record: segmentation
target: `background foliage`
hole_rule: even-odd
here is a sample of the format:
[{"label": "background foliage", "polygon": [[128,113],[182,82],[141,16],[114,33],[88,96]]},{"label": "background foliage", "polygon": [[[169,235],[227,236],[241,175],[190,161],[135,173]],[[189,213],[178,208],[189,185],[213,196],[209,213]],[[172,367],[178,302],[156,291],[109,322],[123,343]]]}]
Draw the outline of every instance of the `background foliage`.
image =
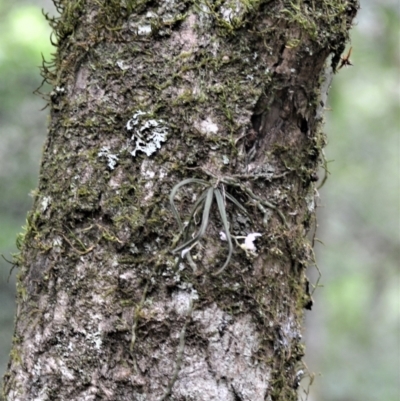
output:
[{"label": "background foliage", "polygon": [[[399,146],[398,137],[400,125],[399,94],[399,37],[394,33],[399,27],[399,9],[397,0],[364,0],[352,36],[354,67],[343,69],[335,77],[331,94],[326,129],[330,142],[326,150],[330,178],[320,192],[319,227],[317,236],[326,245],[317,245],[317,252],[323,287],[315,292],[316,304],[312,313],[308,313],[305,337],[309,371],[317,373],[309,399],[331,401],[394,401],[399,399],[400,349],[399,245]],[[10,254],[16,252],[15,239],[22,226],[31,203],[28,193],[36,187],[42,146],[46,135],[47,111],[40,111],[46,103],[32,92],[42,83],[37,66],[41,64],[41,52],[48,60],[52,51],[49,39],[50,29],[41,13],[41,8],[54,13],[50,0],[38,0],[7,2],[0,0],[0,198],[0,252],[10,259]],[[1,259],[0,267],[0,376],[5,372],[13,332],[15,272],[9,280],[10,265]],[[310,268],[309,276],[316,278],[315,269]]]}]

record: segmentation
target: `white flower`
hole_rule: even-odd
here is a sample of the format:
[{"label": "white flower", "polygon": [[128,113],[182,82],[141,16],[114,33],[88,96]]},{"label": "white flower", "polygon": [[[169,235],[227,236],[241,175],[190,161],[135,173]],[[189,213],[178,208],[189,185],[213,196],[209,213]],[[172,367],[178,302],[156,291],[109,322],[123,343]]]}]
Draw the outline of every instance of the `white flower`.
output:
[{"label": "white flower", "polygon": [[223,231],[220,231],[219,233],[221,241],[225,241],[227,240],[226,235]]},{"label": "white flower", "polygon": [[260,233],[249,233],[245,238],[245,242],[240,246],[245,250],[255,252],[256,252],[256,248],[254,244],[254,242],[258,236],[259,237],[263,235]]}]

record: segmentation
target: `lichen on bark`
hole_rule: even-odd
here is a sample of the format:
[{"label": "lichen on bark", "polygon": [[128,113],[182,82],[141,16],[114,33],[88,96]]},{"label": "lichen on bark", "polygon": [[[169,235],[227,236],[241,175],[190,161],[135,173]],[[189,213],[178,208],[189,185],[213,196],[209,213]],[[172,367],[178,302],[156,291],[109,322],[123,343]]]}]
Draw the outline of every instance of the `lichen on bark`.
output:
[{"label": "lichen on bark", "polygon": [[[26,230],[20,242],[18,285],[18,310],[14,342],[4,388],[6,400],[161,400],[168,389],[170,400],[295,400],[302,364],[301,326],[304,308],[310,308],[311,300],[304,268],[314,262],[311,242],[306,235],[315,222],[315,182],[325,138],[322,129],[325,72],[335,70],[358,4],[351,0],[311,2],[253,1],[79,1],[56,1],[61,17],[49,18],[58,50],[50,64],[43,64],[43,77],[55,87],[49,98],[51,118],[33,210],[28,214]],[[230,263],[218,277],[212,274],[226,259],[226,249],[220,238],[221,224],[215,208],[210,210],[210,220],[205,237],[190,251],[198,269],[171,254],[171,245],[179,229],[170,210],[169,199],[172,188],[187,177],[216,183],[245,205],[251,220],[226,203],[233,236],[245,236],[252,232],[260,232],[258,255],[250,258],[242,248],[236,246]],[[200,194],[194,185],[179,191],[179,212],[185,216]],[[144,143],[154,141],[156,128],[164,137],[147,152]],[[229,188],[223,180],[241,184]]]}]

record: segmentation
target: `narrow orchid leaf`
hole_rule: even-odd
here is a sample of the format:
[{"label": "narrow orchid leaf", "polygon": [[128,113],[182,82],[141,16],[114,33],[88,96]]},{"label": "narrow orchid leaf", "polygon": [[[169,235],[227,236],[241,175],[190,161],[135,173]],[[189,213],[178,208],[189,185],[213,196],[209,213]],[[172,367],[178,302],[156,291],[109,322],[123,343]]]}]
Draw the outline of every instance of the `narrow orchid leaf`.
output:
[{"label": "narrow orchid leaf", "polygon": [[217,202],[218,208],[223,225],[227,242],[228,242],[228,255],[226,260],[224,264],[217,272],[213,273],[213,275],[218,275],[224,271],[224,270],[229,263],[231,259],[233,251],[233,248],[232,241],[229,229],[229,224],[226,213],[224,201],[221,193],[219,189],[218,188],[214,190],[214,192]]},{"label": "narrow orchid leaf", "polygon": [[244,206],[239,203],[239,201],[230,194],[227,192],[226,191],[225,195],[232,203],[244,213],[247,215],[249,215],[248,211],[246,210]]},{"label": "narrow orchid leaf", "polygon": [[188,219],[188,223],[186,227],[187,228],[189,227],[198,209],[205,200],[207,193],[208,190],[205,190],[198,198],[192,209],[191,214],[190,214]]},{"label": "narrow orchid leaf", "polygon": [[197,242],[201,239],[205,232],[208,224],[210,211],[212,205],[214,189],[211,186],[206,192],[206,197],[204,205],[201,225],[198,234],[193,238],[173,250],[172,253],[177,253]]},{"label": "narrow orchid leaf", "polygon": [[173,214],[178,223],[179,227],[180,230],[183,231],[183,225],[177,209],[174,202],[174,199],[178,190],[183,186],[192,183],[197,183],[205,185],[209,185],[206,181],[198,179],[193,178],[189,178],[182,181],[173,187],[169,198],[172,211]]}]

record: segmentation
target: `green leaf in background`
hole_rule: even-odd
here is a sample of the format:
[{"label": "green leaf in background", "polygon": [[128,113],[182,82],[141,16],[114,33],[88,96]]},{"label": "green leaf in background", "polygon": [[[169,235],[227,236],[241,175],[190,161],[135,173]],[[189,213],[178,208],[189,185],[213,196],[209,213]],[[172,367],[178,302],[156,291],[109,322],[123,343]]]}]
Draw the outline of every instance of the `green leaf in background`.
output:
[{"label": "green leaf in background", "polygon": [[354,66],[341,69],[334,79],[328,103],[332,110],[328,112],[326,130],[329,141],[326,151],[327,159],[335,161],[329,164],[330,178],[321,191],[318,237],[326,245],[317,247],[317,258],[322,274],[321,282],[325,286],[315,292],[316,308],[307,317],[308,325],[306,336],[308,367],[315,372],[322,372],[311,389],[311,401],[373,401],[378,400],[397,401],[400,394],[399,373],[399,268],[399,148],[400,114],[399,39],[394,33],[400,25],[398,3],[389,0],[378,2],[363,0],[358,17],[358,22],[351,34],[353,51],[351,57]]},{"label": "green leaf in background", "polygon": [[[26,213],[32,203],[28,195],[36,185],[39,167],[41,151],[46,132],[46,111],[40,112],[46,103],[38,96],[33,94],[34,90],[40,86],[42,80],[39,70],[43,54],[48,60],[53,50],[49,40],[51,30],[41,12],[41,7],[19,1],[13,2],[0,1],[0,194],[0,253],[8,259],[12,259],[11,254],[17,251],[15,244],[17,234],[25,222]],[[0,376],[4,374],[12,338],[15,307],[15,271],[8,282],[11,265],[0,258]]]}]

